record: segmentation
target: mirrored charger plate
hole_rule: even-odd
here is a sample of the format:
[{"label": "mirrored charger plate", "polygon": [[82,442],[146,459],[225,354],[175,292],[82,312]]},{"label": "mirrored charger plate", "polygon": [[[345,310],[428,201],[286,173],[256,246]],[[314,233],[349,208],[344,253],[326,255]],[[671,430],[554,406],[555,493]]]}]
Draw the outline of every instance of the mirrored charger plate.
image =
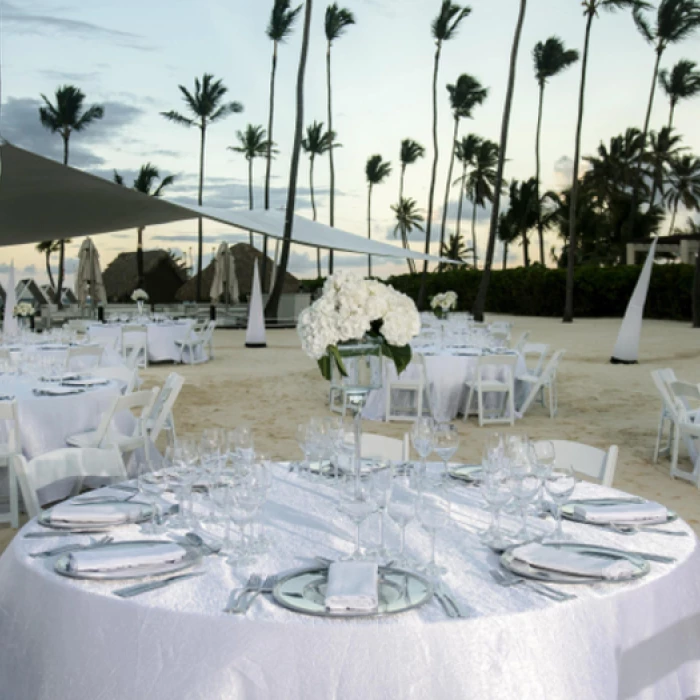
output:
[{"label": "mirrored charger plate", "polygon": [[62,381],[62,385],[69,386],[88,387],[93,386],[102,386],[110,384],[110,379],[95,377],[84,377],[86,378],[72,379],[65,379]]},{"label": "mirrored charger plate", "polygon": [[469,483],[480,483],[483,472],[483,465],[475,465],[461,464],[463,465],[449,466],[449,475],[453,478],[465,481]]},{"label": "mirrored charger plate", "polygon": [[553,583],[589,584],[602,582],[609,583],[616,583],[638,579],[646,575],[650,570],[649,562],[638,555],[617,549],[593,545],[566,542],[560,543],[545,544],[544,546],[568,550],[582,554],[614,560],[626,560],[634,565],[634,571],[620,578],[610,579],[599,576],[592,576],[578,575],[546,569],[537,568],[518,560],[515,556],[514,551],[519,545],[511,547],[504,551],[500,558],[501,565],[506,569],[524,578]]},{"label": "mirrored charger plate", "polygon": [[[72,532],[81,533],[99,532],[123,525],[141,523],[150,520],[154,515],[152,506],[147,505],[128,503],[122,503],[106,504],[105,507],[112,509],[124,509],[125,517],[123,521],[104,522],[68,521],[52,522],[51,517],[52,509],[42,511],[37,521],[42,526],[58,530],[68,530]],[[76,505],[76,509],[88,506]],[[90,507],[99,508],[98,503]]]},{"label": "mirrored charger plate", "polygon": [[325,600],[328,572],[328,567],[319,567],[292,572],[280,578],[272,592],[273,599],[281,606],[298,613],[329,618],[374,618],[397,614],[418,608],[430,601],[433,596],[433,587],[425,578],[416,573],[390,567],[380,566],[378,571],[379,577],[378,592],[379,605],[377,610],[367,611],[330,611],[326,609]]},{"label": "mirrored charger plate", "polygon": [[[54,564],[54,569],[58,574],[71,578],[83,580],[113,580],[136,579],[173,573],[181,571],[199,564],[202,558],[201,550],[192,546],[178,542],[177,544],[185,550],[185,556],[180,560],[176,562],[109,570],[72,572],[69,567],[70,555],[64,554],[58,557]],[[136,546],[143,547],[153,547],[154,545],[173,544],[173,541],[161,540],[135,540],[109,543],[98,547],[92,547],[91,552],[102,549],[117,550]]]},{"label": "mirrored charger plate", "polygon": [[563,518],[575,522],[602,527],[610,527],[611,525],[623,527],[637,527],[663,525],[674,521],[678,519],[678,515],[673,511],[667,509],[667,519],[664,521],[626,521],[622,520],[613,522],[595,522],[588,520],[574,512],[575,505],[622,505],[622,502],[613,498],[602,498],[600,499],[588,499],[581,501],[573,500],[568,502],[562,507],[561,512]]}]

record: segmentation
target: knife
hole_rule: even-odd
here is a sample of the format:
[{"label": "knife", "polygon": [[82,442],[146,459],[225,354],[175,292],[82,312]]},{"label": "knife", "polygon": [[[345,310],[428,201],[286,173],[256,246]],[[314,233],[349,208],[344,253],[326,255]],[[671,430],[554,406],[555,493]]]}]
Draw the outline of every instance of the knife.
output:
[{"label": "knife", "polygon": [[131,597],[146,592],[169,586],[171,584],[178,581],[200,576],[205,574],[205,571],[196,571],[169,577],[161,580],[130,586],[114,590],[113,593],[121,597]]}]

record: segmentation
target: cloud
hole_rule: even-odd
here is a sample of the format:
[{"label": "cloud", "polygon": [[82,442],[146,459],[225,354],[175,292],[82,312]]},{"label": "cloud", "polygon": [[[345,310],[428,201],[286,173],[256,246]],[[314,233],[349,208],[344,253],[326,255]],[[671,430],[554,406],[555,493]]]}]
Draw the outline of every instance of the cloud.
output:
[{"label": "cloud", "polygon": [[83,83],[94,80],[100,76],[100,72],[67,72],[50,69],[44,69],[39,71],[41,75],[53,81],[64,83],[65,82],[72,82]]},{"label": "cloud", "polygon": [[153,51],[153,47],[148,45],[142,37],[136,34],[108,28],[89,22],[74,19],[56,14],[41,14],[25,10],[11,3],[6,2],[3,11],[3,19],[10,27],[12,31],[18,34],[31,34],[52,37],[69,35],[80,40],[90,40],[99,42],[110,41],[119,46],[144,51]]}]

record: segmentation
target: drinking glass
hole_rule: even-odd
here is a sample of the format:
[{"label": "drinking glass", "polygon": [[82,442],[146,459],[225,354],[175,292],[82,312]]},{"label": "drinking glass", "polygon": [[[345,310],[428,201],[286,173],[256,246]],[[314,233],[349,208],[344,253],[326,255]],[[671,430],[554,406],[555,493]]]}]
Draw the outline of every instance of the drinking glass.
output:
[{"label": "drinking glass", "polygon": [[250,464],[254,458],[254,440],[252,430],[248,425],[240,425],[232,432],[233,448],[234,453],[246,464]]},{"label": "drinking glass", "polygon": [[310,470],[310,454],[312,439],[310,427],[308,423],[304,423],[297,426],[297,442],[304,456],[304,460],[300,465],[299,473],[302,475]]},{"label": "drinking glass", "polygon": [[431,535],[431,558],[424,570],[431,578],[437,578],[446,573],[447,569],[436,564],[436,546],[437,532],[446,527],[450,519],[450,500],[434,493],[422,492],[418,499],[416,509],[417,516],[421,526]]},{"label": "drinking glass", "polygon": [[387,510],[390,517],[397,523],[401,531],[401,540],[399,556],[395,565],[400,568],[407,568],[416,563],[408,557],[405,550],[406,530],[407,525],[413,520],[416,514],[416,507],[417,493],[409,473],[404,472],[395,476],[390,499]]},{"label": "drinking glass", "polygon": [[512,489],[514,498],[517,504],[521,520],[521,526],[517,533],[514,535],[514,539],[524,542],[530,541],[533,538],[527,525],[527,514],[528,506],[537,495],[540,488],[540,479],[534,471],[527,471],[523,473],[512,473]]},{"label": "drinking glass", "polygon": [[569,499],[573,493],[576,484],[576,480],[572,466],[563,464],[554,466],[550,474],[545,480],[545,488],[547,492],[552,499],[556,507],[555,517],[556,519],[556,528],[554,533],[547,539],[551,541],[559,541],[571,539],[571,537],[562,533],[561,512],[562,507]]},{"label": "drinking glass", "polygon": [[371,484],[370,479],[356,479],[354,474],[348,474],[343,477],[339,492],[337,507],[338,511],[348,517],[356,526],[355,548],[352,554],[345,559],[352,560],[361,560],[365,558],[361,550],[361,538],[360,531],[361,525],[367,518],[378,510],[378,504],[372,499]]},{"label": "drinking glass", "polygon": [[373,499],[377,504],[379,512],[380,542],[378,549],[371,553],[381,559],[390,557],[390,553],[386,546],[385,534],[386,526],[386,515],[391,496],[393,485],[394,470],[392,462],[389,462],[385,465],[378,463],[372,464],[371,473],[371,490]]},{"label": "drinking glass", "polygon": [[544,488],[546,479],[550,475],[555,463],[555,450],[552,441],[538,441],[531,444],[531,461],[535,474],[540,478],[540,486],[536,506],[538,513],[545,512]]},{"label": "drinking glass", "polygon": [[414,448],[419,455],[421,460],[417,473],[421,481],[424,477],[427,469],[426,460],[434,448],[434,423],[432,418],[426,417],[420,417],[415,420],[411,433],[411,441]]},{"label": "drinking glass", "polygon": [[482,464],[485,471],[491,471],[500,468],[503,455],[504,437],[499,433],[493,433],[487,437],[484,444]]},{"label": "drinking glass", "polygon": [[270,465],[270,460],[262,454],[258,454],[252,463],[248,482],[251,488],[258,496],[260,500],[260,506],[251,525],[251,548],[256,553],[265,553],[268,549],[270,543],[268,538],[265,535],[263,521],[264,508],[272,485],[272,477]]},{"label": "drinking glass", "polygon": [[441,423],[436,426],[434,432],[434,445],[433,450],[443,462],[443,474],[446,479],[449,475],[448,470],[448,462],[455,454],[459,446],[459,436],[455,426],[450,423]]},{"label": "drinking glass", "polygon": [[243,566],[255,562],[255,557],[250,544],[250,539],[246,532],[247,526],[252,523],[261,505],[260,494],[249,484],[244,482],[230,487],[230,496],[228,501],[229,517],[240,530],[240,546],[232,548],[231,553],[226,562],[232,565]]},{"label": "drinking glass", "polygon": [[481,535],[482,542],[495,548],[506,547],[509,543],[504,539],[501,528],[500,517],[502,511],[512,499],[512,484],[509,471],[505,468],[486,472],[480,490],[491,514],[491,521],[489,527]]}]

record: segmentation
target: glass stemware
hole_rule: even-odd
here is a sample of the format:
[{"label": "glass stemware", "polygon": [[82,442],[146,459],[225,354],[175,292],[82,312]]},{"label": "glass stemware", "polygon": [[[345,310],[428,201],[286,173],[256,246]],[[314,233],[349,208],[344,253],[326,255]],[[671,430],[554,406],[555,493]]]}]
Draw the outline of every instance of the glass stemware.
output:
[{"label": "glass stemware", "polygon": [[246,529],[252,523],[262,503],[260,492],[247,483],[243,482],[230,487],[230,494],[228,502],[229,516],[240,532],[240,546],[232,548],[231,554],[227,559],[228,564],[242,566],[255,562],[255,557]]},{"label": "glass stemware", "polygon": [[418,519],[423,528],[431,535],[431,557],[429,562],[425,567],[425,573],[434,578],[438,578],[446,573],[447,569],[436,564],[436,548],[437,532],[445,528],[450,520],[451,503],[449,499],[439,494],[422,492],[418,499],[416,509]]},{"label": "glass stemware", "polygon": [[570,536],[564,534],[562,530],[562,516],[561,511],[562,507],[569,499],[573,493],[576,483],[575,475],[571,465],[556,465],[548,476],[545,481],[545,488],[547,492],[552,499],[556,507],[555,517],[556,519],[556,527],[554,533],[547,539],[551,541],[559,541],[571,539]]},{"label": "glass stemware", "polygon": [[337,505],[338,511],[348,517],[356,526],[355,548],[352,554],[345,559],[352,560],[361,560],[365,558],[361,549],[361,525],[367,518],[378,510],[378,504],[372,499],[371,484],[370,479],[356,479],[354,474],[347,474],[342,478]]},{"label": "glass stemware", "polygon": [[488,528],[481,535],[482,542],[495,548],[505,548],[509,543],[503,536],[501,528],[500,517],[502,511],[512,499],[512,484],[509,470],[502,468],[485,473],[480,491],[491,513],[491,522]]},{"label": "glass stemware", "polygon": [[371,490],[373,499],[377,504],[379,512],[380,540],[379,547],[371,553],[381,559],[389,558],[392,555],[386,546],[386,516],[392,492],[394,472],[393,464],[390,461],[386,466],[379,463],[375,463],[371,465]]},{"label": "glass stemware", "polygon": [[400,551],[395,565],[400,568],[407,568],[416,563],[406,553],[405,545],[406,541],[406,528],[416,515],[416,501],[418,496],[410,477],[410,473],[395,474],[390,498],[387,509],[389,515],[399,526],[401,533]]},{"label": "glass stemware", "polygon": [[421,460],[417,473],[420,480],[424,479],[427,469],[426,460],[434,448],[434,423],[432,418],[426,417],[420,417],[415,420],[411,433],[411,441],[414,448],[418,454]]},{"label": "glass stemware", "polygon": [[448,462],[455,454],[459,446],[459,436],[455,426],[450,423],[441,423],[436,426],[434,432],[434,445],[433,450],[443,462],[443,474],[446,479],[449,475],[448,470]]},{"label": "glass stemware", "polygon": [[521,526],[517,533],[514,535],[514,539],[524,542],[530,541],[533,538],[527,524],[527,512],[528,506],[537,495],[540,487],[540,478],[532,471],[527,471],[522,473],[513,473],[513,482],[512,489],[514,498],[517,504],[521,520]]},{"label": "glass stemware", "polygon": [[531,461],[535,474],[540,478],[540,486],[536,503],[537,512],[541,513],[545,512],[545,501],[544,497],[545,487],[545,482],[554,467],[556,457],[553,443],[550,441],[538,441],[531,443]]}]

